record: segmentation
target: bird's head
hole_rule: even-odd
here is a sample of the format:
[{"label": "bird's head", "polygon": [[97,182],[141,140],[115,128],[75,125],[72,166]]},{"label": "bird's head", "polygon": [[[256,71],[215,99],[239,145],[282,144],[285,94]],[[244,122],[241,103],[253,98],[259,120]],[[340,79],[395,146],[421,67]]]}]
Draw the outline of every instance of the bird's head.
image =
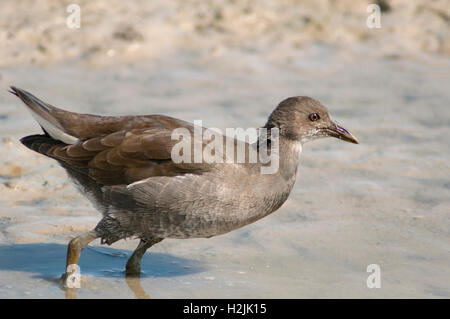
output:
[{"label": "bird's head", "polygon": [[281,102],[271,114],[265,127],[269,129],[275,127],[279,129],[280,136],[289,139],[299,141],[303,143],[316,139],[324,137],[335,137],[350,143],[359,144],[358,140],[348,131],[332,120],[326,108],[319,102],[309,97],[298,96],[288,98]]}]

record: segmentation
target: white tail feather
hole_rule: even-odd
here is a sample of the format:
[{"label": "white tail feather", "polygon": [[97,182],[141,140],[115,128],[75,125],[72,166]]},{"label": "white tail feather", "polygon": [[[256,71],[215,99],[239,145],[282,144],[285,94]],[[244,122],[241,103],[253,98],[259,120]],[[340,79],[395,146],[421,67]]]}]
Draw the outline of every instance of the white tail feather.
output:
[{"label": "white tail feather", "polygon": [[66,133],[62,130],[53,124],[51,123],[35,112],[30,108],[28,108],[33,117],[43,128],[52,138],[63,142],[67,144],[74,144],[80,141],[79,140],[79,139]]}]

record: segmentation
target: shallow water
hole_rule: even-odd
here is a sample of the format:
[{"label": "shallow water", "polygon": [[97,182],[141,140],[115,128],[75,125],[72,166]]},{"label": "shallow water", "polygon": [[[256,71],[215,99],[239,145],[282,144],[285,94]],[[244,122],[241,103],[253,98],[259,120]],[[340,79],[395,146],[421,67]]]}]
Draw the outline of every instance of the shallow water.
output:
[{"label": "shallow water", "polygon": [[[143,260],[142,288],[151,298],[337,298],[450,297],[450,149],[448,141],[450,130],[450,63],[448,59],[437,57],[418,60],[379,58],[367,59],[361,56],[338,60],[332,50],[318,47],[288,62],[268,62],[246,53],[214,57],[206,60],[192,52],[184,52],[149,62],[99,68],[85,67],[77,63],[48,67],[6,68],[1,71],[0,112],[0,298],[63,298],[67,295],[58,287],[57,280],[64,270],[66,245],[71,238],[94,227],[100,216],[67,180],[64,172],[55,162],[27,149],[17,141],[21,136],[37,133],[40,129],[18,99],[5,91],[12,84],[30,91],[47,102],[72,111],[102,114],[164,114],[192,121],[201,119],[206,127],[260,127],[277,103],[288,96],[309,95],[325,104],[334,118],[359,138],[361,145],[348,144],[333,138],[305,144],[297,182],[287,202],[275,213],[247,227],[212,239],[165,240],[151,248]],[[80,262],[83,279],[78,298],[136,298],[123,276],[126,259],[138,243],[128,239],[105,248],[96,241],[83,252]],[[366,267],[377,263],[381,269],[381,289],[368,289]]]}]

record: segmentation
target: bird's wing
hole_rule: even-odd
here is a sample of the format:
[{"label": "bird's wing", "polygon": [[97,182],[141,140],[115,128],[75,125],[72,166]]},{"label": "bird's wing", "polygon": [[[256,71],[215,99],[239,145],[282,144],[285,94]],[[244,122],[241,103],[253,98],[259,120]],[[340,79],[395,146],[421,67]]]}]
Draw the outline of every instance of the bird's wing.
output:
[{"label": "bird's wing", "polygon": [[[232,162],[236,162],[238,150],[244,148],[246,162],[250,147],[248,143],[210,131],[206,140],[202,138],[207,129],[195,126],[191,123],[167,116],[159,115],[129,116],[102,116],[69,112],[44,102],[30,93],[17,87],[11,87],[11,92],[22,100],[44,131],[45,135],[33,135],[22,138],[21,142],[29,148],[59,161],[63,167],[67,169],[72,176],[74,171],[89,177],[101,185],[128,185],[153,176],[177,176],[187,174],[200,174],[210,171],[215,167],[216,163],[229,162],[230,158],[224,149],[231,150]],[[190,155],[182,156],[185,161],[178,163],[172,159],[172,151],[175,145],[179,143],[181,138],[186,138],[186,134],[190,134]],[[175,129],[182,129],[181,135],[177,135],[178,139],[172,139],[172,134]],[[222,140],[218,147],[210,147],[210,137],[216,142]],[[207,154],[215,153],[209,160],[204,158],[205,150]],[[182,153],[187,149],[185,144]]]},{"label": "bird's wing", "polygon": [[214,164],[200,163],[175,163],[171,157],[172,148],[180,141],[171,139],[171,130],[158,128],[123,130],[103,136],[87,139],[74,144],[66,144],[44,135],[37,135],[26,137],[21,140],[26,146],[36,151],[59,161],[63,166],[86,174],[98,183],[104,185],[126,185],[153,176],[176,176],[188,173],[199,174],[211,170]]},{"label": "bird's wing", "polygon": [[[171,139],[172,131],[180,128],[194,137],[194,125],[188,122],[162,115],[128,116],[100,116],[88,114],[81,114],[63,110],[42,101],[27,91],[12,86],[10,91],[22,100],[44,131],[46,135],[34,135],[25,137],[20,141],[29,148],[59,161],[66,169],[83,173],[102,185],[126,185],[153,176],[175,176],[189,173],[200,174],[211,169],[215,165],[204,163],[195,163],[191,158],[191,163],[175,163],[171,157],[172,148],[180,141]],[[200,139],[204,128],[199,127]],[[193,158],[193,149],[190,150]],[[202,140],[201,145],[206,145]]]}]

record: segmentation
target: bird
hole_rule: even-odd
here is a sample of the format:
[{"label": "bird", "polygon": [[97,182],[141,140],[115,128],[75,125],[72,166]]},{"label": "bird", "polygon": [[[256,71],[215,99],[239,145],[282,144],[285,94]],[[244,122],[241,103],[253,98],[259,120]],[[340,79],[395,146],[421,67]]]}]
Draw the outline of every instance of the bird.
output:
[{"label": "bird", "polygon": [[[172,132],[180,128],[194,134],[196,126],[189,122],[163,115],[107,116],[75,113],[58,108],[42,101],[27,91],[11,86],[9,91],[21,99],[43,130],[41,134],[26,136],[19,141],[28,148],[56,160],[65,170],[80,192],[89,199],[102,216],[95,228],[72,239],[67,245],[66,270],[61,279],[66,280],[73,271],[68,266],[77,265],[82,250],[93,240],[100,238],[102,244],[110,245],[122,239],[133,238],[139,239],[139,244],[126,262],[126,276],[139,276],[141,272],[141,259],[149,248],[167,238],[207,238],[232,231],[252,223],[278,210],[287,199],[295,183],[303,143],[326,137],[334,137],[350,143],[359,144],[357,138],[332,119],[326,107],[316,100],[306,96],[295,96],[282,100],[270,114],[262,129],[278,131],[278,166],[275,172],[268,174],[261,174],[261,168],[268,165],[260,160],[249,162],[249,151],[262,152],[260,140],[273,146],[272,136],[259,136],[256,143],[241,141],[234,137],[222,136],[223,140],[231,140],[233,150],[244,144],[246,154],[244,162],[233,161],[209,162],[203,159],[199,162],[181,162],[174,160],[172,151],[178,141],[172,138]],[[207,128],[201,127],[202,133]]]}]

